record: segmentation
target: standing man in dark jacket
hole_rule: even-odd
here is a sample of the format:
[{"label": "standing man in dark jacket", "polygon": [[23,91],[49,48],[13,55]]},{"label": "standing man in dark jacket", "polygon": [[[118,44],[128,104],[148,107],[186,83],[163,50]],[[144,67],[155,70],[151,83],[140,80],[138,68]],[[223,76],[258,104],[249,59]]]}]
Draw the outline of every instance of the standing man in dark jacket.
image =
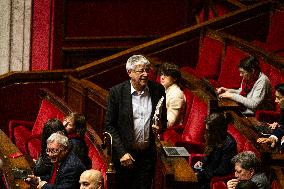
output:
[{"label": "standing man in dark jacket", "polygon": [[47,147],[46,151],[53,165],[52,169],[51,174],[46,176],[38,177],[31,175],[27,178],[27,182],[29,182],[32,184],[37,185],[37,188],[46,189],[63,189],[80,188],[79,180],[82,172],[86,169],[79,158],[70,150],[70,144],[68,138],[60,133],[53,133],[47,140]]},{"label": "standing man in dark jacket", "polygon": [[163,86],[148,80],[148,76],[150,69],[150,63],[143,55],[133,55],[128,60],[126,64],[126,69],[131,81],[126,81],[111,88],[109,94],[106,118],[106,131],[112,135],[113,141],[113,160],[117,173],[116,175],[118,188],[141,189],[150,189],[154,175],[156,158],[155,147],[155,137],[153,133],[156,132],[156,128],[163,130],[166,126],[166,116],[165,103],[160,107],[164,108],[160,117],[158,127],[152,127],[153,124],[152,119],[158,102],[165,94]]}]

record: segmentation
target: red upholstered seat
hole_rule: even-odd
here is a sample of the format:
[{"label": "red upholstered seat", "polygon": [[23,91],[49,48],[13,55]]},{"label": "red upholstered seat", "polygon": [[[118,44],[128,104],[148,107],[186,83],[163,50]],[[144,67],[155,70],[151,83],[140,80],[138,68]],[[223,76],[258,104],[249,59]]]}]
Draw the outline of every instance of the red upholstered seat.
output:
[{"label": "red upholstered seat", "polygon": [[100,170],[103,175],[105,184],[104,182],[104,188],[108,189],[107,188],[107,179],[106,181],[107,175],[106,177],[107,166],[105,161],[102,157],[102,156],[96,146],[98,144],[93,143],[89,136],[86,135],[85,138],[86,145],[88,146],[89,152],[89,156],[92,161],[92,169]]},{"label": "red upholstered seat", "polygon": [[[207,115],[208,110],[207,108],[207,104],[196,96],[189,92],[190,93],[184,93],[187,94],[187,103],[186,114],[187,119],[184,120],[184,127],[182,127],[170,128],[165,131],[162,136],[162,140],[168,141],[176,145],[177,146],[182,146],[186,147],[189,151],[190,152],[195,152],[202,153],[204,148],[204,141],[205,125],[204,121]],[[190,106],[191,100],[192,98],[192,103]],[[190,100],[189,102],[188,100],[189,98]]]},{"label": "red upholstered seat", "polygon": [[[275,122],[279,121],[280,113],[280,108],[278,104],[276,102],[275,104],[275,109],[274,111],[270,110],[257,110],[255,116],[259,121],[272,123]],[[269,65],[270,69],[269,72],[266,73],[268,77],[270,80],[272,87],[272,93],[275,100],[275,91],[274,86],[280,83],[283,83],[284,81],[284,74],[278,69],[264,62],[262,64],[267,65],[265,66]]]},{"label": "red upholstered seat", "polygon": [[284,27],[278,27],[284,25],[284,11],[282,10],[277,10],[271,14],[269,32],[265,43],[259,42],[260,41],[255,41],[254,44],[268,51],[273,52],[277,52],[284,51]]},{"label": "red upholstered seat", "polygon": [[[21,152],[25,154],[30,153],[31,157],[37,159],[40,152],[41,147],[40,145],[40,138],[43,126],[46,121],[51,118],[57,118],[61,120],[63,120],[64,115],[56,106],[45,99],[43,99],[36,119],[34,123],[30,122],[15,120],[11,120],[9,123],[9,135],[12,141],[14,142]],[[31,137],[34,140],[30,140]],[[30,148],[29,150],[26,148]]]},{"label": "red upholstered seat", "polygon": [[202,46],[200,50],[198,63],[197,64],[195,69],[192,68],[187,66],[181,68],[181,70],[199,77],[204,77],[209,79],[213,79],[217,80],[217,79],[219,75],[221,65],[222,53],[224,47],[223,43],[217,40],[213,39],[209,37],[205,37],[203,40]]},{"label": "red upholstered seat", "polygon": [[186,98],[186,104],[184,117],[183,124],[181,125],[175,125],[169,128],[162,134],[161,135],[161,140],[168,141],[175,143],[176,141],[181,139],[181,136],[185,126],[189,120],[189,115],[192,107],[192,103],[194,95],[188,90],[186,90],[188,89],[184,90],[185,100]]},{"label": "red upholstered seat", "polygon": [[232,47],[228,46],[230,47],[227,47],[225,56],[223,61],[218,79],[218,85],[221,86],[228,88],[239,88],[241,83],[241,78],[239,74],[238,65],[241,59],[242,59],[248,56],[248,54],[243,51],[242,51],[239,49]]},{"label": "red upholstered seat", "polygon": [[[200,22],[204,22],[206,21],[217,17],[220,16],[224,15],[230,12],[231,10],[226,6],[219,3],[213,2],[215,3],[211,5],[207,11],[205,8],[202,9],[198,15],[198,20],[200,24]],[[208,14],[207,18],[206,15],[206,14]],[[208,13],[205,13],[206,12]]]}]

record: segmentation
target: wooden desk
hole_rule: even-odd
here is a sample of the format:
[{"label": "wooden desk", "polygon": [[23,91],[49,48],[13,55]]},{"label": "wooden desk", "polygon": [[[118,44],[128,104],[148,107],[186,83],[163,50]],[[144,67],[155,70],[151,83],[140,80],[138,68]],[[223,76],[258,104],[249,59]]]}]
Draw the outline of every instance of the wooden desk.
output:
[{"label": "wooden desk", "polygon": [[161,141],[161,143],[157,144],[158,156],[155,179],[154,186],[155,184],[155,189],[174,189],[193,188],[191,189],[197,188],[197,178],[193,170],[188,163],[187,159],[183,157],[167,157],[163,151],[162,146],[171,146],[173,145]]},{"label": "wooden desk", "polygon": [[12,173],[12,169],[15,168],[23,169],[32,171],[31,170],[31,169],[28,162],[23,155],[19,157],[13,158],[9,158],[9,154],[13,154],[14,153],[19,152],[18,148],[14,145],[5,133],[1,130],[0,131],[0,156],[3,161],[4,165],[3,176],[4,174],[5,181],[9,189],[26,189],[33,188],[23,180],[21,179],[14,179],[14,177]]}]

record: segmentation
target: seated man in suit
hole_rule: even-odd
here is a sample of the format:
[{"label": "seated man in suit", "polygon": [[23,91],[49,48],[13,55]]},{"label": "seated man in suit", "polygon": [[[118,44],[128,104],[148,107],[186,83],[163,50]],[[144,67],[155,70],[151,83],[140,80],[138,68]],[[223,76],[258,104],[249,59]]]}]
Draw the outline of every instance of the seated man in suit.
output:
[{"label": "seated man in suit", "polygon": [[46,151],[53,165],[52,169],[51,174],[41,177],[37,177],[33,175],[29,175],[26,181],[33,185],[37,185],[37,189],[58,188],[66,189],[73,188],[79,188],[79,179],[82,172],[86,169],[79,158],[70,150],[70,144],[68,138],[62,134],[57,132],[52,134],[47,140],[47,147]]},{"label": "seated man in suit", "polygon": [[246,180],[250,180],[256,184],[258,189],[270,189],[270,184],[268,179],[265,174],[260,172],[260,161],[256,156],[254,152],[250,151],[245,151],[240,153],[233,157],[232,161],[235,165],[235,179],[232,179],[227,182],[227,185],[228,189],[235,189],[239,182],[242,181]]},{"label": "seated man in suit", "polygon": [[104,179],[102,173],[100,171],[92,169],[84,171],[82,174],[81,173],[79,184],[80,182],[80,189],[104,189]]},{"label": "seated man in suit", "polygon": [[276,97],[275,102],[279,104],[281,112],[280,113],[280,119],[278,123],[274,123],[270,125],[271,128],[276,130],[273,131],[271,136],[267,138],[261,138],[257,139],[257,142],[260,143],[271,143],[271,147],[275,147],[276,143],[281,139],[281,149],[283,148],[284,138],[284,83],[282,83],[275,86],[275,95]]}]

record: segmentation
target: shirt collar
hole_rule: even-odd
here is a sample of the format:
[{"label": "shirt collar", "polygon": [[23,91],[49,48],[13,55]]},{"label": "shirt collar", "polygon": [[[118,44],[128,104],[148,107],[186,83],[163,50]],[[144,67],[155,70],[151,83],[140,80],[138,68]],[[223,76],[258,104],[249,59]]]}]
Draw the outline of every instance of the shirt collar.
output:
[{"label": "shirt collar", "polygon": [[131,88],[131,94],[142,95],[145,93],[147,93],[149,90],[148,86],[145,87],[143,91],[142,90],[140,94],[137,90],[134,89],[134,88],[130,80]]}]

